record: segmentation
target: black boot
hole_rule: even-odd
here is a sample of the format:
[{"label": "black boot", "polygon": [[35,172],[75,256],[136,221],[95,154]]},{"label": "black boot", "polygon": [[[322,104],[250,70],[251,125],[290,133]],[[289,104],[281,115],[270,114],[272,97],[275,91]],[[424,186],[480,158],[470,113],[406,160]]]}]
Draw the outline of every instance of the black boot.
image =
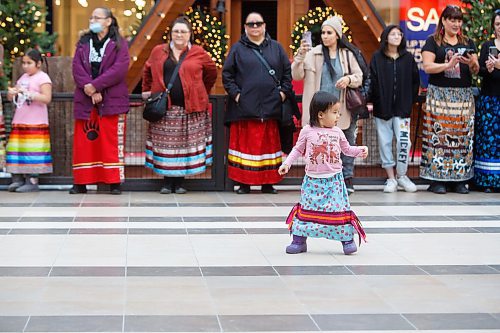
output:
[{"label": "black boot", "polygon": [[110,184],[110,194],[115,195],[120,195],[122,193],[121,190],[121,184],[119,183],[113,183],[115,184]]},{"label": "black boot", "polygon": [[87,193],[87,190],[86,185],[76,184],[74,184],[72,188],[69,190],[69,194],[83,194]]},{"label": "black boot", "polygon": [[176,177],[174,178],[172,191],[173,192],[177,194],[183,194],[187,193],[187,190],[181,186],[182,183],[184,179],[184,177]]},{"label": "black boot", "polygon": [[251,189],[250,190],[250,185],[246,184],[240,184],[240,185],[239,189],[235,192],[238,194],[249,194]]},{"label": "black boot", "polygon": [[277,194],[278,192],[273,186],[272,184],[264,184],[263,186],[262,184],[261,191],[262,193]]},{"label": "black boot", "polygon": [[164,184],[160,190],[160,193],[163,194],[171,194],[172,192],[172,183],[173,183],[171,178],[169,177],[164,177]]},{"label": "black boot", "polygon": [[437,194],[446,194],[447,189],[446,188],[446,184],[447,183],[443,182],[433,181],[427,190]]},{"label": "black boot", "polygon": [[468,194],[469,192],[468,188],[466,186],[466,182],[456,182],[458,183],[454,184],[454,192],[461,194]]}]

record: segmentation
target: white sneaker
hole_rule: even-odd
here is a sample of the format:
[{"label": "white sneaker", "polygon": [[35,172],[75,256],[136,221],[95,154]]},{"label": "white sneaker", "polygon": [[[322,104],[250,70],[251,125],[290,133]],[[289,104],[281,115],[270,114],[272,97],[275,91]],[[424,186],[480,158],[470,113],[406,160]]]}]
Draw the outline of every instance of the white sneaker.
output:
[{"label": "white sneaker", "polygon": [[385,184],[383,192],[388,193],[392,193],[397,191],[398,183],[396,180],[397,179],[387,179],[386,183]]},{"label": "white sneaker", "polygon": [[403,188],[406,192],[416,192],[417,190],[417,188],[415,184],[405,175],[404,176],[398,177],[397,180],[397,184]]}]

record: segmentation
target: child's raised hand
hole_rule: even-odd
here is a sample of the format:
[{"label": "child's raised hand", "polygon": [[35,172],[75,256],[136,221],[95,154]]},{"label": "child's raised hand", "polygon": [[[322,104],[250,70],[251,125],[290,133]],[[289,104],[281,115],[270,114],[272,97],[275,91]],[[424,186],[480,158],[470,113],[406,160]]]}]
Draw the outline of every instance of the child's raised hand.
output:
[{"label": "child's raised hand", "polygon": [[290,168],[288,165],[284,164],[283,164],[279,167],[278,171],[279,175],[283,175],[287,174]]},{"label": "child's raised hand", "polygon": [[368,156],[368,147],[366,146],[360,146],[360,147],[362,150],[363,151],[361,157],[363,158],[367,158]]}]

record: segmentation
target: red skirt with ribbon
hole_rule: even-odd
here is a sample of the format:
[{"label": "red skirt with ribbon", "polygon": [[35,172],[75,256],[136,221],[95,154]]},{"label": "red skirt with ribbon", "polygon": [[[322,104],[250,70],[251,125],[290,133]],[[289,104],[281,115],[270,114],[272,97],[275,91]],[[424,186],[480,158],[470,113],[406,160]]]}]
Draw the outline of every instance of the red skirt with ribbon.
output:
[{"label": "red skirt with ribbon", "polygon": [[74,184],[92,184],[99,183],[114,184],[123,182],[124,178],[124,155],[125,133],[125,114],[99,117],[97,110],[93,109],[89,120],[75,120],[74,133],[73,156],[73,170]]}]

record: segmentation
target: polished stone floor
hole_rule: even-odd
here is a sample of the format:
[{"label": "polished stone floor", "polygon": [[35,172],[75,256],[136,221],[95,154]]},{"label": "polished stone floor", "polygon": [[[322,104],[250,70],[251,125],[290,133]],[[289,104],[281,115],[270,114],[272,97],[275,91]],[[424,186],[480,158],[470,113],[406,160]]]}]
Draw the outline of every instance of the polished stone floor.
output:
[{"label": "polished stone floor", "polygon": [[500,332],[500,195],[479,193],[436,195],[428,192],[383,194],[380,188],[367,188],[351,195],[352,207],[363,223],[368,235],[368,243],[362,244],[356,255],[344,256],[340,243],[323,239],[308,239],[309,252],[298,255],[286,255],[283,248],[291,241],[283,220],[299,196],[298,190],[282,188],[278,195],[261,194],[258,190],[244,196],[226,192],[193,192],[183,195],[162,195],[151,192],[127,192],[120,196],[102,194],[68,195],[66,191],[48,190],[32,194],[19,194],[0,191],[0,332],[306,332],[310,331],[351,332]]}]

